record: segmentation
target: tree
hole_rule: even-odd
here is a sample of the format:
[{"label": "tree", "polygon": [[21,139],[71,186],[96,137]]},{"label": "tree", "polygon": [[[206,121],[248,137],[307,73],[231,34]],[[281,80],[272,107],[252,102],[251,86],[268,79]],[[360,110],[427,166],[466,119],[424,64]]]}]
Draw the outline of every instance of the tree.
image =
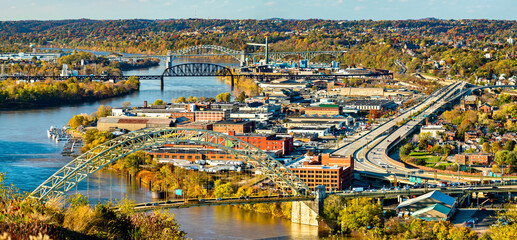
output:
[{"label": "tree", "polygon": [[214,184],[214,194],[216,198],[230,197],[233,193],[233,189],[231,185],[231,183],[225,183],[224,185],[220,179],[218,180],[216,180]]},{"label": "tree", "polygon": [[229,93],[221,93],[216,96],[217,101],[222,102],[230,102],[231,98],[231,94]]},{"label": "tree", "polygon": [[504,146],[504,150],[511,151],[513,151],[515,147],[516,143],[514,140],[510,140],[506,142]]},{"label": "tree", "polygon": [[501,143],[498,141],[494,141],[491,146],[491,150],[493,154],[494,152],[494,154],[501,150],[502,148]]},{"label": "tree", "polygon": [[69,120],[68,125],[73,129],[74,129],[82,125],[82,124],[84,120],[84,116],[80,115],[75,115]]},{"label": "tree", "polygon": [[484,142],[482,145],[482,151],[485,153],[489,153],[491,152],[490,145],[488,142]]},{"label": "tree", "polygon": [[413,149],[413,145],[410,143],[405,144],[403,147],[400,148],[400,155],[402,156],[406,156],[410,154]]},{"label": "tree", "polygon": [[124,109],[128,109],[131,105],[132,104],[128,101],[124,101],[121,105],[122,108]]},{"label": "tree", "polygon": [[112,110],[111,106],[108,106],[100,105],[96,113],[97,118],[105,117],[107,116],[111,116],[112,114]]},{"label": "tree", "polygon": [[185,97],[181,96],[179,97],[178,98],[176,102],[179,103],[184,103],[186,101]]},{"label": "tree", "polygon": [[512,165],[512,166],[516,164],[517,162],[517,153],[514,151],[509,151],[506,157],[505,163],[508,165]]},{"label": "tree", "polygon": [[427,149],[428,143],[426,139],[420,139],[418,146],[419,150],[422,151],[426,151]]},{"label": "tree", "polygon": [[376,228],[380,226],[382,222],[382,207],[379,202],[375,203],[374,200],[366,198],[358,198],[354,199],[348,200],[345,208],[341,210],[339,218],[341,225],[341,230],[344,232],[348,232],[352,231],[357,230],[363,227]]},{"label": "tree", "polygon": [[158,106],[165,105],[165,102],[163,100],[159,99],[157,99],[153,104],[154,106]]},{"label": "tree", "polygon": [[452,146],[450,145],[446,145],[444,146],[443,146],[441,150],[442,152],[445,156],[449,156],[452,152]]},{"label": "tree", "polygon": [[193,98],[194,97],[190,96],[186,99],[186,102],[190,102],[188,103],[193,102],[194,102]]},{"label": "tree", "polygon": [[241,92],[240,92],[236,99],[236,101],[240,102],[244,102],[247,96],[246,95],[244,91],[243,91]]}]

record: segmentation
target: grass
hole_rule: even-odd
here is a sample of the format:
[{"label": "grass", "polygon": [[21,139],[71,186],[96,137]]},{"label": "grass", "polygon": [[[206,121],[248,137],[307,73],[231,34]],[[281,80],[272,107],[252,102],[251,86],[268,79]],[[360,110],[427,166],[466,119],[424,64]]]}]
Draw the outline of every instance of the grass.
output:
[{"label": "grass", "polygon": [[413,157],[416,156],[425,156],[430,154],[427,152],[412,152],[408,155]]}]

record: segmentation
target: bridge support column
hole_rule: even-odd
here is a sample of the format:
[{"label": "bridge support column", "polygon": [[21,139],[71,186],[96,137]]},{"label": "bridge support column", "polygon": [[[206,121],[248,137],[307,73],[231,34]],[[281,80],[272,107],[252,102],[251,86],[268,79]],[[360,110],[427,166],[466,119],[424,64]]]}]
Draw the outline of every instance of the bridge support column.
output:
[{"label": "bridge support column", "polygon": [[318,226],[319,224],[317,217],[319,216],[320,212],[323,208],[324,199],[326,198],[325,186],[320,185],[315,187],[315,197],[314,201],[306,201],[292,202],[291,222],[296,223],[310,225],[314,226]]},{"label": "bridge support column", "polygon": [[164,89],[164,79],[163,74],[160,79],[160,90],[163,91]]}]

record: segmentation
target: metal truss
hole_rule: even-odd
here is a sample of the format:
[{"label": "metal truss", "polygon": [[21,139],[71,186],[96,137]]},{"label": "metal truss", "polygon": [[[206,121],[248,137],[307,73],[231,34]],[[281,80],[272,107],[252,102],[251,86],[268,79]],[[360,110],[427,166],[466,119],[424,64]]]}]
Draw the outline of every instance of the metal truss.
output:
[{"label": "metal truss", "polygon": [[215,64],[207,63],[188,63],[184,64],[175,65],[164,70],[161,77],[161,88],[163,91],[164,85],[164,77],[183,77],[206,76],[229,76],[231,79],[231,89],[233,92],[234,86],[234,78],[232,72],[229,68]]},{"label": "metal truss", "polygon": [[181,64],[170,67],[165,70],[162,75],[164,77],[182,77],[203,76],[234,76],[229,68],[215,64],[207,63],[184,63],[186,64]]},{"label": "metal truss", "polygon": [[[230,56],[234,58],[238,61],[240,61],[241,57],[244,53],[244,51],[240,51],[231,49],[225,47],[214,45],[199,45],[195,46],[189,47],[172,52],[171,51],[171,55],[176,57],[193,56],[204,56],[225,55]],[[217,52],[221,52],[219,53],[214,53],[214,51]]]},{"label": "metal truss", "polygon": [[260,171],[267,177],[273,181],[282,192],[300,196],[313,196],[306,184],[302,181],[286,167],[263,151],[254,146],[232,136],[207,130],[175,128],[147,128],[138,131],[134,131],[106,142],[79,156],[67,164],[55,173],[34,190],[30,195],[30,197],[45,201],[53,197],[61,196],[74,189],[79,183],[98,170],[115,161],[128,155],[128,154],[155,146],[160,146],[167,143],[190,143],[201,144],[221,149],[240,158]]}]

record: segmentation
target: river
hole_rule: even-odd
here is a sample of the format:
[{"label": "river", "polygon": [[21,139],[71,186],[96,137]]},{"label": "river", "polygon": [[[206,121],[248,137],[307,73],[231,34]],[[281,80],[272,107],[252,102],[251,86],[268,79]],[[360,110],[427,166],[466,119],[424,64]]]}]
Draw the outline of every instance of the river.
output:
[{"label": "river", "polygon": [[[8,111],[0,111],[0,172],[6,173],[5,184],[13,184],[22,191],[32,191],[40,184],[72,159],[60,155],[64,143],[57,143],[47,138],[46,131],[50,126],[63,126],[75,114],[95,112],[100,104],[118,107],[125,101],[131,102],[133,106],[142,106],[144,101],[153,102],[158,98],[168,102],[172,99],[181,96],[198,96],[214,97],[221,92],[230,92],[230,87],[212,77],[190,78],[166,78],[164,91],[160,91],[160,81],[142,81],[140,91],[126,96],[98,101],[72,105],[39,109]],[[174,214],[182,230],[187,232],[187,237],[194,239],[312,239],[317,238],[317,228],[305,225],[293,224],[287,220],[266,215],[250,212],[231,206],[219,206],[217,207],[201,207],[169,210]],[[119,199],[126,196],[139,202],[150,201],[151,197],[149,192],[127,183],[124,178],[106,171],[99,171],[77,187],[77,191],[87,194],[92,202],[103,201],[112,198]],[[135,70],[124,72],[125,75],[160,75],[165,68],[163,61],[159,66],[147,69]],[[192,59],[175,59],[175,64],[196,61]],[[217,63],[233,66],[232,62],[217,61]]]}]

